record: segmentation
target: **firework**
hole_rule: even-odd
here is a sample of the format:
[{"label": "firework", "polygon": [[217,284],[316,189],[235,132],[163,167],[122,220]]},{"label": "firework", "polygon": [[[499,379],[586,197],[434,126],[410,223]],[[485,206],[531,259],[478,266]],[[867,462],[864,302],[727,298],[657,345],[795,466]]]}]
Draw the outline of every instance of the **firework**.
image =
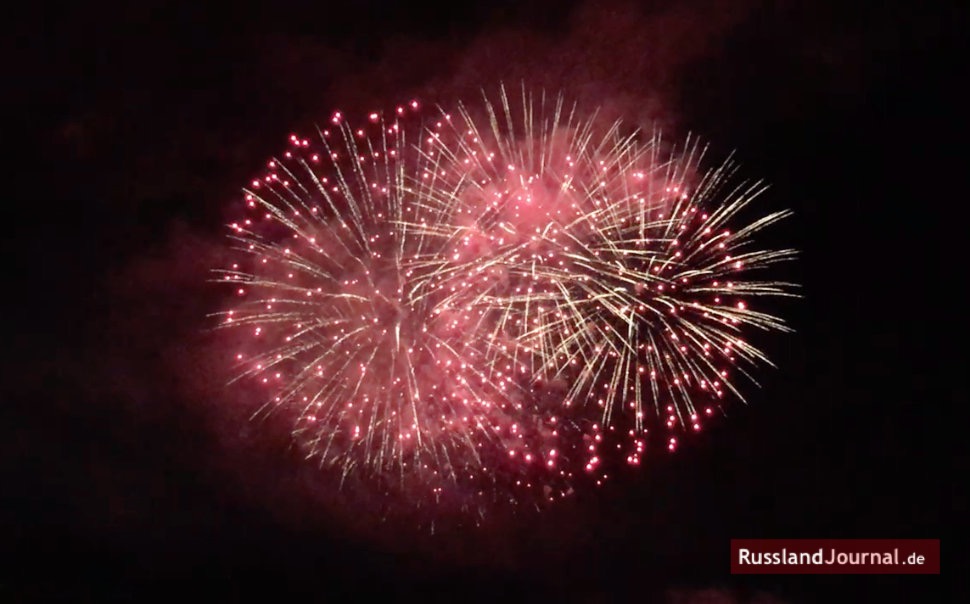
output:
[{"label": "firework", "polygon": [[441,206],[476,216],[462,225],[462,239],[478,248],[473,261],[455,271],[484,274],[467,305],[490,317],[495,341],[516,343],[516,362],[527,366],[532,380],[559,383],[564,389],[563,405],[598,406],[601,424],[615,430],[622,424],[631,437],[629,461],[637,462],[650,415],[671,431],[666,446],[675,449],[678,427],[700,430],[703,416],[713,415],[727,392],[742,399],[733,372],[752,377],[746,368],[769,359],[743,337],[744,328],[788,331],[780,319],[750,306],[750,297],[791,295],[794,284],[753,279],[753,272],[794,257],[795,251],[753,249],[751,236],[789,215],[785,210],[762,216],[732,232],[729,223],[766,188],[762,183],[733,182],[735,165],[729,160],[713,170],[702,172],[705,149],[689,139],[682,150],[665,151],[661,139],[612,123],[603,128],[595,118],[582,119],[559,98],[550,103],[524,96],[516,112],[503,94],[500,107],[484,101],[484,120],[462,107],[456,116],[445,115],[447,137],[437,133],[429,138],[434,171],[444,176],[426,197]]},{"label": "firework", "polygon": [[425,112],[414,101],[387,114],[373,113],[357,128],[338,112],[311,139],[291,135],[289,149],[245,189],[246,216],[230,226],[240,261],[218,272],[220,280],[232,283],[238,303],[220,316],[223,325],[250,332],[247,342],[235,355],[241,379],[265,389],[266,411],[281,409],[294,417],[294,435],[309,457],[344,474],[434,499],[520,499],[525,492],[549,501],[570,494],[577,480],[603,483],[614,448],[626,463],[639,465],[648,439],[663,430],[664,445],[673,450],[680,430],[700,430],[703,417],[716,414],[726,395],[741,398],[735,377],[767,357],[743,337],[746,329],[786,330],[780,319],[749,306],[753,297],[789,295],[791,284],[750,278],[753,271],[793,257],[792,250],[766,251],[753,248],[750,236],[787,215],[778,211],[729,231],[737,216],[765,187],[734,182],[732,162],[703,172],[704,149],[690,140],[682,150],[668,149],[658,137],[586,114],[562,99],[524,94],[513,103],[502,89],[497,102]]}]

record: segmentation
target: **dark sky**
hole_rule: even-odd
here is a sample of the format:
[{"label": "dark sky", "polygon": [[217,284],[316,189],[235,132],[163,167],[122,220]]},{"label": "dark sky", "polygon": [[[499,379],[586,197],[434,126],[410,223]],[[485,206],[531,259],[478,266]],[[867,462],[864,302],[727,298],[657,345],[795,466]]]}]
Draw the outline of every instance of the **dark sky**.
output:
[{"label": "dark sky", "polygon": [[[731,577],[728,540],[743,537],[942,538],[946,573],[955,569],[951,514],[967,509],[959,469],[965,458],[953,416],[962,388],[954,320],[963,290],[959,222],[966,196],[957,69],[966,53],[957,45],[958,13],[902,4],[847,9],[839,2],[456,3],[442,7],[418,3],[171,3],[152,0],[123,6],[21,7],[4,22],[4,114],[8,145],[4,258],[14,277],[6,281],[0,460],[1,600],[122,599],[204,591],[234,600],[252,596],[327,601],[347,595],[423,595],[447,598],[738,602],[909,601],[940,590],[939,577]],[[804,300],[779,306],[798,333],[765,341],[778,369],[762,373],[762,388],[720,425],[626,480],[567,508],[482,530],[423,536],[336,505],[311,468],[302,467],[271,427],[255,426],[234,409],[215,373],[204,326],[220,295],[204,280],[221,253],[227,209],[246,180],[296,127],[306,130],[336,107],[364,112],[411,98],[448,101],[506,80],[553,89],[680,136],[695,131],[773,185],[765,202],[796,213],[768,242],[800,248],[803,257],[783,275],[803,283]]]}]

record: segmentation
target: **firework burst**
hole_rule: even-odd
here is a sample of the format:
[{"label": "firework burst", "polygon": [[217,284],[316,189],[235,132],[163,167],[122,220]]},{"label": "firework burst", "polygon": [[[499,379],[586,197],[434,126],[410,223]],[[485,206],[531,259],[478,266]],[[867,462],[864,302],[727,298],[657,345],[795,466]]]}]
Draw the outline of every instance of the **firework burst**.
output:
[{"label": "firework burst", "polygon": [[791,284],[751,278],[752,272],[793,257],[793,250],[765,251],[752,247],[751,236],[787,215],[778,211],[729,230],[739,214],[765,187],[735,182],[732,162],[703,172],[704,148],[689,140],[682,150],[667,149],[659,137],[599,119],[557,99],[523,94],[513,103],[502,89],[498,101],[424,115],[415,101],[386,115],[373,113],[356,129],[339,112],[312,139],[291,135],[289,149],[245,190],[246,216],[230,226],[240,261],[219,272],[219,280],[230,282],[239,301],[220,317],[224,326],[250,331],[248,341],[236,355],[241,378],[265,388],[266,410],[281,408],[294,416],[294,435],[309,456],[350,476],[366,475],[383,485],[444,500],[520,499],[526,492],[547,501],[568,495],[578,479],[599,483],[608,478],[606,456],[639,465],[649,438],[661,432],[664,445],[673,451],[679,431],[700,429],[704,417],[716,414],[725,397],[741,398],[735,375],[768,358],[743,337],[748,329],[786,330],[780,319],[749,306],[753,297],[791,295]]}]

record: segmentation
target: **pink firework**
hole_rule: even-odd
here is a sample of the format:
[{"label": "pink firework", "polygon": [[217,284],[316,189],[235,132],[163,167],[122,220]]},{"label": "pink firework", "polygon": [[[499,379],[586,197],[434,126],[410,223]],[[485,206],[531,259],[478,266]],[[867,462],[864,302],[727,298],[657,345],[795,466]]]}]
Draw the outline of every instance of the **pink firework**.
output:
[{"label": "pink firework", "polygon": [[690,142],[683,152],[663,152],[660,139],[616,123],[604,124],[557,99],[524,95],[514,107],[503,89],[498,108],[486,99],[477,109],[438,110],[429,121],[414,101],[386,115],[373,113],[356,129],[338,112],[314,138],[291,136],[289,149],[245,190],[246,216],[230,226],[242,258],[219,275],[234,287],[238,303],[221,316],[224,325],[250,332],[249,344],[236,354],[243,378],[265,389],[268,409],[280,409],[294,416],[294,435],[308,455],[326,465],[419,495],[520,499],[525,493],[547,501],[568,495],[578,478],[601,484],[616,459],[639,465],[654,425],[664,431],[664,445],[673,450],[680,430],[697,431],[727,395],[740,396],[733,373],[767,358],[744,338],[744,328],[786,329],[778,318],[747,306],[750,297],[789,295],[791,284],[750,279],[750,272],[792,257],[795,252],[750,250],[750,235],[786,216],[780,211],[730,231],[727,223],[763,189],[760,185],[730,185],[732,165],[701,172],[702,150]]}]

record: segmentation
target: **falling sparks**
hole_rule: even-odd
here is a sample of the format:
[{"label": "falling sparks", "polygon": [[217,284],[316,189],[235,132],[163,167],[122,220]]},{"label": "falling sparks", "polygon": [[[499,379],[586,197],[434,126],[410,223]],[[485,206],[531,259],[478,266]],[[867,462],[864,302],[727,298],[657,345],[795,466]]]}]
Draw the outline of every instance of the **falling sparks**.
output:
[{"label": "falling sparks", "polygon": [[674,452],[683,433],[698,432],[730,398],[741,399],[737,378],[768,359],[744,337],[750,329],[788,331],[780,319],[758,308],[757,297],[792,295],[793,284],[751,278],[756,271],[793,257],[794,250],[758,250],[750,237],[789,214],[780,211],[739,226],[736,215],[766,188],[760,183],[736,183],[733,162],[703,171],[705,149],[690,139],[682,150],[666,151],[661,138],[586,116],[560,99],[524,94],[516,105],[502,89],[498,105],[489,101],[428,116],[416,100],[387,113],[367,111],[359,127],[338,111],[314,137],[290,136],[288,148],[244,192],[241,218],[229,226],[238,257],[216,277],[231,285],[235,306],[218,317],[225,328],[249,330],[249,339],[229,360],[239,367],[238,381],[260,389],[266,410],[291,415],[295,440],[322,465],[430,500],[529,500],[550,501],[571,495],[577,482],[603,485],[616,465],[642,465],[651,440]]}]

